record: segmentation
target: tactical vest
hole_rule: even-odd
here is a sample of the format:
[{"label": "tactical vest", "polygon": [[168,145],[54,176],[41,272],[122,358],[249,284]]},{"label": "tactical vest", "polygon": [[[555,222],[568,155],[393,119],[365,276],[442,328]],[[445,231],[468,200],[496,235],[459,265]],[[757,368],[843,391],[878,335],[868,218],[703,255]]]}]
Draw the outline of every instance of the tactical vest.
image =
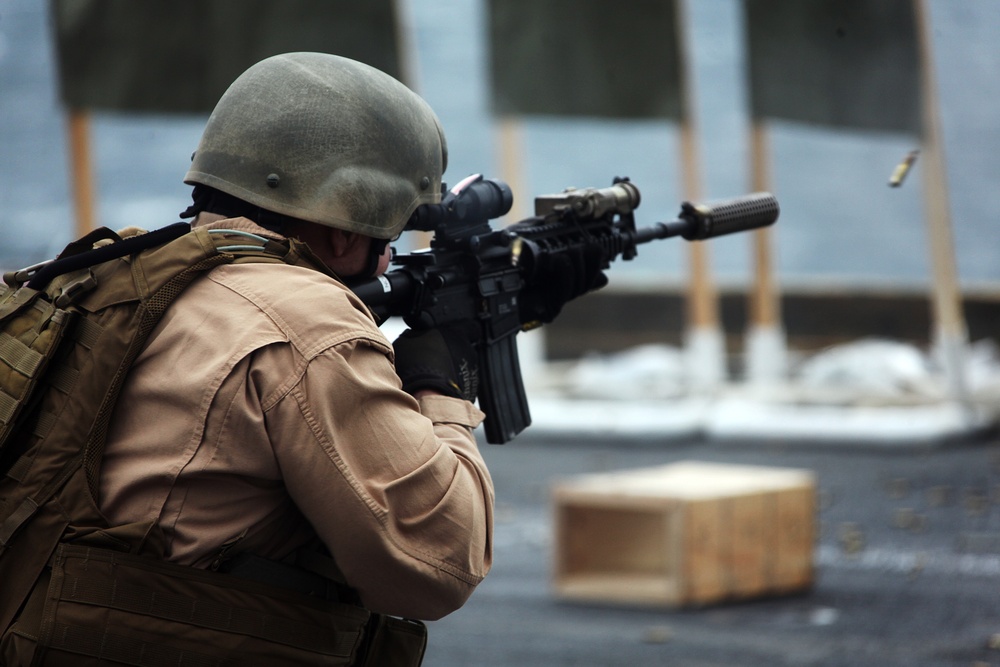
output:
[{"label": "tactical vest", "polygon": [[426,641],[426,629],[421,623],[374,614],[357,605],[300,591],[261,577],[243,577],[166,563],[161,539],[154,524],[109,525],[97,505],[100,465],[111,416],[124,378],[166,309],[193,280],[219,265],[237,262],[281,262],[327,271],[308,249],[296,241],[279,242],[241,231],[196,229],[182,223],[123,239],[104,227],[69,245],[55,261],[3,276],[7,286],[0,299],[0,665],[20,665],[34,649],[34,665],[124,664],[129,665],[420,665]]}]

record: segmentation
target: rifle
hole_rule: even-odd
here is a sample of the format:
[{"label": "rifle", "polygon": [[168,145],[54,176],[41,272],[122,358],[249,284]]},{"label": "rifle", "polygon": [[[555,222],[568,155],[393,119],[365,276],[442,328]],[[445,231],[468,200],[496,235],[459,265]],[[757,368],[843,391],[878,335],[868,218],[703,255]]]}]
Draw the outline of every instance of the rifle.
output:
[{"label": "rifle", "polygon": [[474,321],[482,328],[477,346],[481,373],[478,402],[486,416],[484,427],[488,443],[505,444],[530,424],[530,413],[521,375],[515,335],[540,323],[524,320],[518,300],[524,290],[544,289],[535,270],[549,255],[573,251],[597,252],[602,271],[619,257],[629,261],[637,255],[637,245],[678,235],[690,242],[766,226],[777,220],[779,209],[776,199],[767,192],[702,204],[682,203],[679,219],[636,229],[634,213],[640,202],[640,190],[627,179],[618,178],[607,188],[568,189],[562,193],[537,197],[535,216],[505,229],[493,230],[489,221],[507,214],[514,200],[508,184],[475,174],[444,193],[441,204],[419,206],[404,229],[434,232],[429,248],[393,257],[394,270],[352,288],[378,317],[400,316],[414,330]]}]

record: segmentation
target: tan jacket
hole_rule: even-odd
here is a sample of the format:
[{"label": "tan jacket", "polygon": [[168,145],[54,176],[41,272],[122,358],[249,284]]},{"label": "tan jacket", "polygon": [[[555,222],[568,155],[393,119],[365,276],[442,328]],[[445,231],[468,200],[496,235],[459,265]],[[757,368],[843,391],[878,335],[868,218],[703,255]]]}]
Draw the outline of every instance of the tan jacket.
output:
[{"label": "tan jacket", "polygon": [[[365,605],[375,611],[430,621],[461,607],[491,565],[493,485],[471,431],[484,417],[471,403],[438,395],[418,401],[402,391],[393,366],[393,350],[364,305],[343,285],[317,271],[283,264],[241,264],[219,267],[190,286],[167,311],[124,384],[107,443],[100,486],[100,507],[112,524],[155,520],[166,536],[169,561],[208,568],[234,540],[237,550],[280,559],[318,534]],[[236,218],[211,225],[274,236],[246,219]]]}]

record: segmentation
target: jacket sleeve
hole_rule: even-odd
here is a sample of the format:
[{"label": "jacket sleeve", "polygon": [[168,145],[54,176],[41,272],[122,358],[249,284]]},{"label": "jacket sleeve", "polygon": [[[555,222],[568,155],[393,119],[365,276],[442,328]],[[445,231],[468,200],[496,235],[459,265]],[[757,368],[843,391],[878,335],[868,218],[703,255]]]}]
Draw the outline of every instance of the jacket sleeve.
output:
[{"label": "jacket sleeve", "polygon": [[361,332],[343,337],[320,352],[297,360],[286,385],[263,405],[267,428],[288,492],[330,550],[350,585],[358,591],[364,604],[373,611],[434,621],[462,606],[491,567],[494,487],[472,432],[484,415],[469,402],[434,395],[418,401],[402,391],[393,367],[391,348],[382,336]]}]

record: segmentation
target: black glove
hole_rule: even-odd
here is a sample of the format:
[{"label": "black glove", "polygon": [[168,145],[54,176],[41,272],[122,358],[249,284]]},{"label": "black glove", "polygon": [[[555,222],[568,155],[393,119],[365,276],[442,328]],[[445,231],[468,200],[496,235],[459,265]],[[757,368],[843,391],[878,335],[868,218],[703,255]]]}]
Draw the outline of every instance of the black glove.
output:
[{"label": "black glove", "polygon": [[572,247],[564,251],[540,256],[529,283],[521,293],[519,306],[521,318],[524,323],[539,321],[543,323],[551,323],[567,302],[589,291],[599,289],[607,284],[608,280],[603,271],[603,254],[600,248],[593,246]]},{"label": "black glove", "polygon": [[407,329],[394,342],[396,371],[402,382],[402,389],[413,396],[421,390],[432,390],[446,395],[471,401],[476,399],[479,381],[478,358],[474,344],[478,333],[478,328],[472,323],[467,327],[444,327],[436,329],[419,330]]}]

